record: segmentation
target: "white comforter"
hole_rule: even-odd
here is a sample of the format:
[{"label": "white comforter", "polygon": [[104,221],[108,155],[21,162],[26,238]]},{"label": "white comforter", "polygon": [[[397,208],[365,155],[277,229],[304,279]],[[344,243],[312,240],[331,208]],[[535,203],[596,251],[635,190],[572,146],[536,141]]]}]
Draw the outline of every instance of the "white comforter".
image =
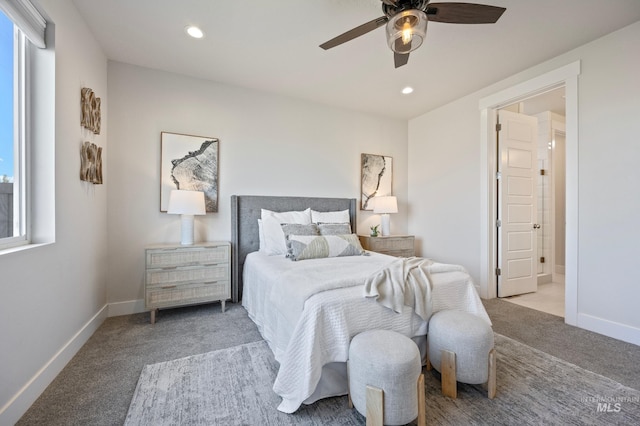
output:
[{"label": "white comforter", "polygon": [[[243,305],[271,348],[280,367],[273,389],[282,399],[279,410],[288,413],[296,411],[316,390],[324,366],[330,363],[347,361],[350,339],[360,332],[371,329],[390,329],[410,337],[425,335],[427,331],[427,322],[421,318],[408,306],[403,306],[396,312],[364,296],[364,280],[388,266],[398,258],[373,253],[369,256],[360,256],[305,260],[294,262],[281,256],[267,256],[256,251],[246,257],[243,279]],[[468,274],[463,269],[430,274],[433,313],[446,309],[455,309],[472,313],[491,323]]]}]

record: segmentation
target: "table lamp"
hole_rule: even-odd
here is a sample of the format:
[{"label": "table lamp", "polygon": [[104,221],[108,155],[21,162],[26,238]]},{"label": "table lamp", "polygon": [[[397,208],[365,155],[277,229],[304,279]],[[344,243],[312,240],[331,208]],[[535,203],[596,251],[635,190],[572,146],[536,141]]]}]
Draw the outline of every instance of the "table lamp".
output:
[{"label": "table lamp", "polygon": [[194,242],[194,215],[206,215],[204,192],[199,191],[179,190],[172,190],[170,194],[167,214],[181,214],[181,245],[192,245]]},{"label": "table lamp", "polygon": [[374,214],[381,214],[381,232],[382,236],[390,236],[390,218],[389,213],[398,213],[397,202],[397,198],[394,196],[381,196],[374,198]]}]

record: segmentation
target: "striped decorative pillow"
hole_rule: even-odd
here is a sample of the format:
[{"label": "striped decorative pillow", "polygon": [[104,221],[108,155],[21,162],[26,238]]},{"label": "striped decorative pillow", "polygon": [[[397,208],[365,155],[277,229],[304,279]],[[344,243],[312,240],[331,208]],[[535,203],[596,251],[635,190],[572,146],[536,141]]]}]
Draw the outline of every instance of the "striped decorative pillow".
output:
[{"label": "striped decorative pillow", "polygon": [[295,261],[299,260],[323,258],[334,257],[363,255],[365,252],[360,243],[356,234],[347,234],[345,235],[328,235],[320,236],[298,235],[289,235],[287,240],[288,252],[288,257]]}]

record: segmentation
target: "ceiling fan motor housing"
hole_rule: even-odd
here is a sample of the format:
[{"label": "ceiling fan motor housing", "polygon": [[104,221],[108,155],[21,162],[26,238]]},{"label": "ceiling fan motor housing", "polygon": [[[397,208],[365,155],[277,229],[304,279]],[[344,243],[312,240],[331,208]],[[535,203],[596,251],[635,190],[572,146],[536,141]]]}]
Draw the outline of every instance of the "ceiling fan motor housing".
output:
[{"label": "ceiling fan motor housing", "polygon": [[408,9],[400,12],[390,17],[386,27],[386,32],[388,45],[394,52],[402,54],[407,54],[416,49],[422,44],[426,36],[427,24],[428,20],[426,15],[423,11],[416,9]]},{"label": "ceiling fan motor housing", "polygon": [[428,7],[430,0],[382,0],[382,9],[384,14],[389,18],[403,11],[411,9],[416,9],[426,11]]}]

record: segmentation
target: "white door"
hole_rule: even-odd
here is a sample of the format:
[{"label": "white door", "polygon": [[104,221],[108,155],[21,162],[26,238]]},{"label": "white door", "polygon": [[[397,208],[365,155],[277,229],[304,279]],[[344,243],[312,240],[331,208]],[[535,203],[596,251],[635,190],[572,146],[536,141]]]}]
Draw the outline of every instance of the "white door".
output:
[{"label": "white door", "polygon": [[536,175],[537,153],[537,118],[501,110],[498,117],[498,152],[499,156],[498,169],[498,268],[497,273],[498,297],[503,297],[537,291],[537,242],[536,229],[540,226],[536,223],[537,213]]}]

